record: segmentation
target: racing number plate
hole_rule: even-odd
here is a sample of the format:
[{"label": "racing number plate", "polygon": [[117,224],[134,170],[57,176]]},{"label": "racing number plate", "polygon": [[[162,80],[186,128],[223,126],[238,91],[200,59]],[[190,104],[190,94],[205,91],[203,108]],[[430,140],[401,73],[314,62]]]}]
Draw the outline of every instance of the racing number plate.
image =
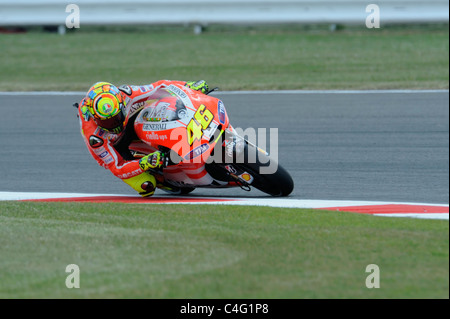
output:
[{"label": "racing number plate", "polygon": [[214,116],[211,111],[208,110],[205,105],[201,104],[198,108],[193,117],[187,126],[187,133],[188,137],[189,145],[193,144],[195,140],[201,141],[201,137],[203,136],[203,131],[206,130],[214,118]]}]

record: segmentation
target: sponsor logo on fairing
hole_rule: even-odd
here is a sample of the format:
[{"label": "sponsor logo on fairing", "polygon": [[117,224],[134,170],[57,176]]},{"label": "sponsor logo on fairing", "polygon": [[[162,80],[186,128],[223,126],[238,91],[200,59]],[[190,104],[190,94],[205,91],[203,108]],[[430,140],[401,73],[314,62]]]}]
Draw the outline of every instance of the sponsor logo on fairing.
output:
[{"label": "sponsor logo on fairing", "polygon": [[148,123],[143,125],[143,131],[151,131],[166,130],[167,128],[167,124],[165,123],[160,123],[150,124]]},{"label": "sponsor logo on fairing", "polygon": [[171,85],[168,86],[167,89],[179,96],[179,97],[183,99],[187,98],[187,94],[181,89],[176,86],[171,84]]},{"label": "sponsor logo on fairing", "polygon": [[159,135],[154,132],[149,133],[151,134],[146,134],[146,139],[149,140],[161,140],[163,141],[167,139],[167,135]]},{"label": "sponsor logo on fairing", "polygon": [[149,112],[145,112],[143,116],[143,119],[150,122],[160,122],[163,120],[167,120],[166,114],[168,109],[170,105],[170,103],[164,102],[159,102],[158,104],[151,109],[150,114]]},{"label": "sponsor logo on fairing", "polygon": [[180,88],[172,84],[168,86],[167,89],[179,97],[179,98],[184,104],[185,105],[190,108],[194,108],[192,102],[186,93]]},{"label": "sponsor logo on fairing", "polygon": [[235,141],[231,141],[225,140],[224,143],[226,155],[231,158],[232,157],[233,157],[234,150],[236,145],[236,143]]},{"label": "sponsor logo on fairing", "polygon": [[141,109],[145,106],[146,102],[145,100],[141,100],[134,103],[131,105],[130,105],[128,113],[130,116],[132,115],[137,111]]},{"label": "sponsor logo on fairing", "polygon": [[246,183],[250,184],[252,183],[254,179],[249,173],[245,172],[244,173],[238,176],[241,180],[246,182]]},{"label": "sponsor logo on fairing", "polygon": [[235,168],[231,165],[226,165],[225,167],[227,171],[233,174],[237,174],[237,172]]},{"label": "sponsor logo on fairing", "polygon": [[225,124],[225,109],[224,105],[222,101],[219,101],[218,104],[219,121],[221,124]]},{"label": "sponsor logo on fairing", "polygon": [[201,155],[206,152],[209,148],[209,145],[206,143],[203,144],[197,147],[191,151],[185,156],[185,160],[191,160]]}]

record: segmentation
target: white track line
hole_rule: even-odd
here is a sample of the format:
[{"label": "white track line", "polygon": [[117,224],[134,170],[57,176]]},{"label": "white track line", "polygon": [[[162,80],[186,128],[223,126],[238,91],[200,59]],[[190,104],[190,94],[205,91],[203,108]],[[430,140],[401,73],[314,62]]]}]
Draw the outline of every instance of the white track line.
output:
[{"label": "white track line", "polygon": [[252,94],[307,94],[380,94],[403,93],[448,93],[450,90],[416,90],[406,89],[400,90],[395,90],[292,90],[254,91],[222,91],[213,92],[212,95],[217,95],[221,94],[225,95]]},{"label": "white track line", "polygon": [[111,196],[128,196],[126,195],[97,194],[75,193],[56,193],[34,192],[0,192],[0,201],[11,200],[24,200],[47,199],[69,198],[86,197],[90,197]]},{"label": "white track line", "polygon": [[0,96],[52,96],[67,96],[80,95],[84,95],[87,93],[85,92],[69,91],[65,92],[63,91],[30,91],[24,92],[16,91],[12,91],[10,92],[0,92]]}]

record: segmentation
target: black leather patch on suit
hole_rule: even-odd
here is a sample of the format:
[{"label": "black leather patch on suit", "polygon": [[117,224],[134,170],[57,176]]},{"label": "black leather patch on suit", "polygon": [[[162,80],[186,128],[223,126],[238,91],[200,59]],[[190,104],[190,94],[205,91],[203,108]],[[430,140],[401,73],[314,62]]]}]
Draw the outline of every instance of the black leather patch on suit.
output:
[{"label": "black leather patch on suit", "polygon": [[91,147],[96,148],[97,148],[103,145],[104,142],[103,139],[100,138],[94,135],[91,135],[89,139],[89,143]]},{"label": "black leather patch on suit", "polygon": [[132,94],[132,90],[130,86],[128,85],[121,85],[119,88],[119,90],[123,92],[128,95],[131,95]]}]

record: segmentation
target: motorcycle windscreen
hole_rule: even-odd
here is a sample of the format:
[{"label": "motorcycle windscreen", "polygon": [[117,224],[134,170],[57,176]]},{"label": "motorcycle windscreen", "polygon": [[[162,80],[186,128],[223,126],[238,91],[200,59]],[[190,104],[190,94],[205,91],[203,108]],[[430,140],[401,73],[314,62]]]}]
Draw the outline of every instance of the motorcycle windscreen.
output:
[{"label": "motorcycle windscreen", "polygon": [[197,163],[201,161],[197,158],[202,154],[204,158],[208,156],[214,147],[212,140],[218,130],[223,128],[224,124],[228,123],[228,119],[222,102],[216,98],[204,95],[200,96],[191,96],[187,99],[189,95],[185,94],[184,99],[166,89],[159,89],[147,99],[134,124],[137,136],[144,142],[157,149],[161,146],[170,149],[178,155],[181,161],[188,163],[194,162]]}]

